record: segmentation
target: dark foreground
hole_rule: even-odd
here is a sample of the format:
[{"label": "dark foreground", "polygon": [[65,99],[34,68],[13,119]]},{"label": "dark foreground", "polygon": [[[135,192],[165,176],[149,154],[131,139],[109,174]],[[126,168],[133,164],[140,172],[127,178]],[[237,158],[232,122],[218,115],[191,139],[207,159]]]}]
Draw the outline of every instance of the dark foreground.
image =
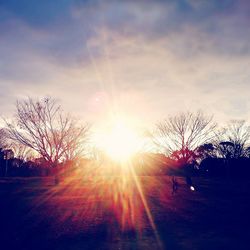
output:
[{"label": "dark foreground", "polygon": [[197,188],[195,192],[189,190],[183,179],[179,178],[179,188],[176,194],[172,195],[172,189],[170,177],[140,177],[136,180],[130,181],[120,177],[86,177],[82,179],[61,180],[57,186],[53,178],[20,178],[0,179],[0,249],[23,249],[27,250],[32,249],[74,250],[91,249],[195,249],[207,250],[226,249],[249,249],[250,229],[250,182],[235,180],[212,180],[197,178],[193,180]]}]

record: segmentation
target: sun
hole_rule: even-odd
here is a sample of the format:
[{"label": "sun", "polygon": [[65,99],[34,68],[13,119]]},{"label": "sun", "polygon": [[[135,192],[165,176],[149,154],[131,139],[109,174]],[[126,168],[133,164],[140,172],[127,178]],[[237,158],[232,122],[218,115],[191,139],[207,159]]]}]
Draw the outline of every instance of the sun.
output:
[{"label": "sun", "polygon": [[113,160],[119,162],[123,162],[127,161],[133,157],[139,150],[141,145],[141,142],[137,132],[128,122],[121,119],[116,119],[118,120],[113,121],[107,129],[102,135],[97,138],[97,144],[106,154],[109,157]]}]

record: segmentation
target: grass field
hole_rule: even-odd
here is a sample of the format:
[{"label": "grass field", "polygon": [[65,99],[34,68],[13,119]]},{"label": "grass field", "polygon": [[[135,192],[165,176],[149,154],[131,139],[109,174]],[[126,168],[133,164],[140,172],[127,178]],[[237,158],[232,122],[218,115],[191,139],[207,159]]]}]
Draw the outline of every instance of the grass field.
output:
[{"label": "grass field", "polygon": [[124,177],[91,176],[82,178],[71,178],[67,180],[61,180],[56,186],[54,178],[12,178],[0,179],[0,239],[1,249],[51,249],[56,250],[105,249],[199,249],[204,250],[209,249],[249,249],[250,229],[250,182],[237,180],[221,180],[198,178],[192,179],[197,190],[193,193],[186,185],[184,179],[178,177],[179,187],[177,193],[172,194],[171,178],[167,177],[139,177],[129,180]]}]

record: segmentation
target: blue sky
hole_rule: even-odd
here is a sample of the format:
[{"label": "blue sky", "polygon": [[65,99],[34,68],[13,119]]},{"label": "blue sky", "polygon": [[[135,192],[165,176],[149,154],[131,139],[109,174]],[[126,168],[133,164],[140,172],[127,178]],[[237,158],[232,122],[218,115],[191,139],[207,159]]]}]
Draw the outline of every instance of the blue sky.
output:
[{"label": "blue sky", "polygon": [[246,0],[191,0],[121,1],[45,0],[41,1],[25,0],[0,0],[0,113],[5,116],[13,112],[15,100],[26,96],[39,97],[50,95],[60,100],[65,109],[91,122],[100,122],[114,112],[118,112],[147,124],[151,124],[166,117],[170,114],[185,110],[193,111],[200,109],[215,115],[216,120],[225,121],[231,119],[248,119],[250,104],[250,3]]}]

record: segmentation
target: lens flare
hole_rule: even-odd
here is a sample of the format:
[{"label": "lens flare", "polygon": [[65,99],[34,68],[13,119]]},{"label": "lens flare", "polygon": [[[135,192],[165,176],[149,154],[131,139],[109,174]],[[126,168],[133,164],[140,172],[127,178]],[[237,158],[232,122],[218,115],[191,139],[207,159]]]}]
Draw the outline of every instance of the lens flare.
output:
[{"label": "lens flare", "polygon": [[138,135],[129,123],[121,119],[117,119],[111,124],[107,130],[97,137],[95,141],[98,147],[102,149],[106,154],[109,157],[113,160],[117,162],[125,162],[131,159],[133,155],[139,151],[141,143]]}]

